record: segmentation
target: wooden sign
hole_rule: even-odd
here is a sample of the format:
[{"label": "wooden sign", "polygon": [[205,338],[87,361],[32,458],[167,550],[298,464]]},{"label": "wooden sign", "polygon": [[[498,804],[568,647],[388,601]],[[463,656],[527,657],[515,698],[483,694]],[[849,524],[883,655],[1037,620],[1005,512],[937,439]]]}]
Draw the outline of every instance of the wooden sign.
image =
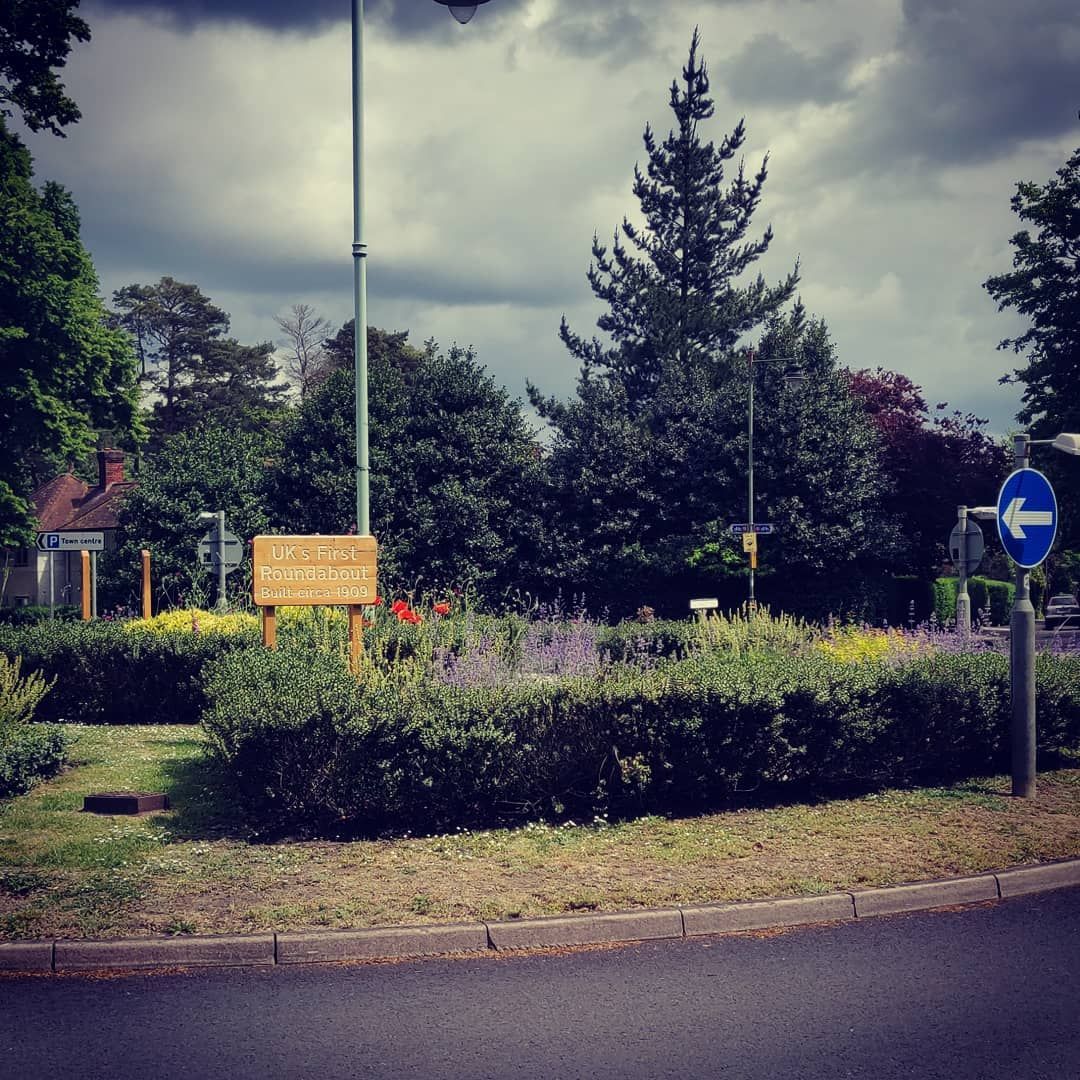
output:
[{"label": "wooden sign", "polygon": [[256,605],[266,607],[312,605],[374,605],[376,598],[376,542],[373,536],[312,536],[256,536],[253,541],[253,600]]}]

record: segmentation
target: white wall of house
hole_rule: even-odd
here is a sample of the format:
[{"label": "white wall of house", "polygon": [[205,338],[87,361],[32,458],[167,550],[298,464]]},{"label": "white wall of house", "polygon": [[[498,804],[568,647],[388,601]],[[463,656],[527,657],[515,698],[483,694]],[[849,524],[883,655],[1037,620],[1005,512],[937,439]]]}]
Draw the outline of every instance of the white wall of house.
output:
[{"label": "white wall of house", "polygon": [[[13,565],[23,560],[14,558],[2,600],[2,606],[37,605],[48,605],[50,601],[50,587],[52,591],[52,602],[56,605],[81,605],[82,599],[80,553],[76,551],[47,553],[32,549],[24,556],[25,565]],[[52,560],[52,573],[50,579],[50,560]]]}]

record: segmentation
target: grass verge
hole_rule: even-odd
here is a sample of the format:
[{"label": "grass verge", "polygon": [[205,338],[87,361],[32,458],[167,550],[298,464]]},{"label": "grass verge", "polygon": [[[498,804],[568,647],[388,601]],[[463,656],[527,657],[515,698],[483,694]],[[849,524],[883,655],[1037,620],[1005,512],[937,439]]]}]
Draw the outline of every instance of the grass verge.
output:
[{"label": "grass verge", "polygon": [[[725,812],[680,820],[653,816],[623,823],[596,821],[371,841],[259,842],[253,823],[242,820],[228,800],[228,785],[202,756],[200,730],[180,726],[96,727],[74,726],[73,767],[27,794],[0,805],[0,939],[122,937],[167,933],[209,933],[435,923],[809,894],[983,871],[1025,862],[1080,855],[1080,768],[1043,773],[1035,801],[1011,800],[1008,777],[989,777],[946,787],[889,790],[857,797]],[[80,811],[84,794],[119,790],[168,791],[172,809],[140,818],[91,816]]]}]

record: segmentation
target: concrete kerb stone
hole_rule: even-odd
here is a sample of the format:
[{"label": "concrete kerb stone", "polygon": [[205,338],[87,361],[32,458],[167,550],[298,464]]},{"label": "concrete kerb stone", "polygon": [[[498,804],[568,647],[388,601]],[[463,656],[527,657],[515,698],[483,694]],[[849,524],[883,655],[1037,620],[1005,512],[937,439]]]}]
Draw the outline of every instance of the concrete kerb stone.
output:
[{"label": "concrete kerb stone", "polygon": [[134,939],[94,941],[56,941],[55,947],[54,970],[59,971],[123,969],[140,969],[181,966],[261,966],[275,964],[274,934],[236,935]]},{"label": "concrete kerb stone", "polygon": [[52,971],[54,943],[50,941],[34,941],[32,942],[0,942],[0,971],[16,971],[20,972],[39,971]]},{"label": "concrete kerb stone", "polygon": [[996,874],[1001,897],[1003,898],[1076,885],[1080,885],[1080,860],[1072,860],[1064,862],[1019,867]]},{"label": "concrete kerb stone", "polygon": [[999,895],[996,876],[991,873],[964,878],[908,884],[853,892],[855,911],[858,917],[914,911],[998,899]]},{"label": "concrete kerb stone", "polygon": [[487,928],[492,946],[496,949],[505,949],[584,945],[668,938],[680,938],[684,936],[683,921],[680,909],[674,908],[642,911],[561,916],[488,923]]},{"label": "concrete kerb stone", "polygon": [[682,908],[686,936],[716,934],[856,918],[851,893],[834,893],[819,896],[703,905]]},{"label": "concrete kerb stone", "polygon": [[389,959],[450,953],[485,951],[489,948],[487,928],[483,923],[442,925],[283,933],[277,935],[277,963],[282,964],[333,962],[360,959]]}]

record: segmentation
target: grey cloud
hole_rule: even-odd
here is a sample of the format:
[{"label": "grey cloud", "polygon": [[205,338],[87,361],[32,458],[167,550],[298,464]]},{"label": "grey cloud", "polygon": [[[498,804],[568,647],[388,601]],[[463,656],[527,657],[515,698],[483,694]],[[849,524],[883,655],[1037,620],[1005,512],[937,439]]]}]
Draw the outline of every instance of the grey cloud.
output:
[{"label": "grey cloud", "polygon": [[801,53],[776,34],[768,33],[755,36],[739,55],[718,65],[720,79],[732,94],[741,102],[775,105],[797,104],[806,101],[828,104],[850,95],[845,83],[856,56],[855,44],[847,42],[838,44],[815,56]]},{"label": "grey cloud", "polygon": [[1080,38],[1075,0],[1039,0],[1022,4],[1012,0],[904,0],[904,25],[898,43],[899,57],[869,93],[859,99],[848,151],[836,166],[877,171],[899,161],[950,164],[988,161],[1008,152],[1024,140],[1057,136],[1072,127],[1080,99]]},{"label": "grey cloud", "polygon": [[[91,22],[94,10],[109,14],[132,13],[165,20],[184,29],[211,22],[243,22],[277,30],[314,30],[328,23],[346,21],[350,18],[351,8],[350,0],[94,0],[87,6]],[[429,35],[445,30],[444,20],[449,20],[449,15],[430,0],[365,0],[365,15],[401,36]],[[486,20],[501,19],[508,12],[522,7],[526,0],[494,0],[482,10]]]},{"label": "grey cloud", "polygon": [[653,27],[656,19],[644,17],[630,10],[628,4],[608,5],[594,2],[590,5],[566,4],[537,29],[537,36],[553,44],[558,52],[587,59],[600,59],[612,66],[619,66],[647,55],[653,51]]}]

